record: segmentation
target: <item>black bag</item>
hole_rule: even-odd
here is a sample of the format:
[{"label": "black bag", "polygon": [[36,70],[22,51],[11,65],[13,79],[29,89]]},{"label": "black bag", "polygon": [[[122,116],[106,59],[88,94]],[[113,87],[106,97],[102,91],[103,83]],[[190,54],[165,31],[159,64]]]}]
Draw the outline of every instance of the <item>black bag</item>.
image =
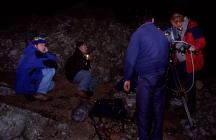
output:
[{"label": "black bag", "polygon": [[101,118],[104,117],[116,119],[121,120],[121,119],[125,119],[127,116],[127,112],[124,106],[124,101],[123,103],[122,99],[117,98],[115,99],[100,99],[95,102],[95,104],[92,109],[90,113],[90,116],[93,117],[97,117]]},{"label": "black bag", "polygon": [[99,117],[99,118],[101,122],[102,117],[110,118],[114,119],[118,119],[119,120],[124,121],[124,120],[127,116],[127,112],[124,106],[124,101],[123,103],[122,99],[116,98],[118,99],[100,99],[96,101],[92,109],[89,114],[91,119],[92,119],[92,123],[95,129],[95,131],[99,139],[99,140],[103,140],[101,135],[96,125],[96,122],[95,117]]}]

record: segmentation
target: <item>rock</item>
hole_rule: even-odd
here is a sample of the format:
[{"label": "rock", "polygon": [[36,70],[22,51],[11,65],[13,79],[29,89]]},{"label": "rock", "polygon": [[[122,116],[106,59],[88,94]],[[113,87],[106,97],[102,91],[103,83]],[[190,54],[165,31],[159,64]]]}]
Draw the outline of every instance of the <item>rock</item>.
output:
[{"label": "rock", "polygon": [[21,135],[25,129],[25,125],[26,115],[27,113],[22,111],[18,109],[11,108],[3,104],[0,104],[0,113],[1,111],[0,118],[0,139],[5,140],[12,140]]},{"label": "rock", "polygon": [[204,95],[205,98],[207,98],[211,97],[211,93],[207,92],[205,92]]},{"label": "rock", "polygon": [[0,82],[0,95],[5,96],[9,95],[13,95],[14,93],[14,91],[11,86],[6,83],[2,82]]},{"label": "rock", "polygon": [[46,126],[48,119],[43,117],[40,115],[36,113],[28,112],[28,116],[27,114],[28,118],[26,120],[26,129],[23,135],[24,135],[26,139],[31,139],[33,140],[38,138],[36,137],[39,137],[42,133],[44,130],[42,129]]},{"label": "rock", "polygon": [[119,140],[127,140],[136,139],[136,137],[134,138],[130,135],[126,133],[123,133],[120,138]]},{"label": "rock", "polygon": [[62,123],[63,124],[58,124],[57,127],[57,129],[62,130],[67,130],[68,128],[68,124]]},{"label": "rock", "polygon": [[24,140],[24,138],[23,137],[19,137],[19,138],[12,139],[15,140]]},{"label": "rock", "polygon": [[1,103],[0,113],[1,111],[0,120],[0,138],[4,139],[5,140],[16,139],[14,138],[19,137],[22,135],[26,138],[32,140],[32,139],[36,139],[36,137],[40,135],[43,123],[44,124],[45,119],[41,119],[43,118],[39,115],[35,113],[31,113],[31,112],[16,108],[17,107],[12,107],[2,104]]},{"label": "rock", "polygon": [[212,135],[216,135],[216,128],[212,128],[211,133],[212,131]]},{"label": "rock", "polygon": [[85,120],[89,116],[89,112],[90,112],[93,106],[91,103],[87,102],[81,102],[77,107],[75,110],[74,109],[71,115],[71,117],[74,121],[78,122],[81,122]]},{"label": "rock", "polygon": [[199,80],[196,80],[196,89],[201,90],[203,89],[204,85],[203,81]]},{"label": "rock", "polygon": [[206,132],[204,128],[200,128],[200,132],[202,136],[203,134],[205,136],[207,132]]},{"label": "rock", "polygon": [[19,50],[17,49],[13,49],[15,50],[11,50],[8,55],[10,57],[19,55],[18,54]]},{"label": "rock", "polygon": [[[71,126],[71,133],[73,134],[71,134],[74,140],[89,140],[89,135],[90,137],[93,133],[94,134],[95,131],[93,125],[89,124],[91,123],[86,122],[82,122],[80,123],[72,123]],[[96,136],[92,139],[94,140],[98,140],[98,137]]]},{"label": "rock", "polygon": [[110,139],[113,140],[120,140],[122,134],[120,133],[111,133]]}]

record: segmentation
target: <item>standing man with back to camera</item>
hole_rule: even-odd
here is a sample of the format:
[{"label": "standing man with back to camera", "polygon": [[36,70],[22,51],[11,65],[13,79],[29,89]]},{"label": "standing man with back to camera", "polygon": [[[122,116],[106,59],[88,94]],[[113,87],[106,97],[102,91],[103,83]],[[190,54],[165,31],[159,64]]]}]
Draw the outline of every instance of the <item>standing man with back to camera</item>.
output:
[{"label": "standing man with back to camera", "polygon": [[130,79],[134,71],[138,73],[138,82],[136,94],[137,98],[138,127],[139,135],[139,140],[163,140],[163,119],[165,100],[165,79],[166,71],[168,66],[169,48],[169,44],[168,40],[162,31],[154,25],[154,16],[150,13],[146,12],[144,16],[141,16],[142,24],[133,34],[130,40],[126,55],[124,71],[124,80],[125,78],[124,89],[129,92],[130,86]]}]

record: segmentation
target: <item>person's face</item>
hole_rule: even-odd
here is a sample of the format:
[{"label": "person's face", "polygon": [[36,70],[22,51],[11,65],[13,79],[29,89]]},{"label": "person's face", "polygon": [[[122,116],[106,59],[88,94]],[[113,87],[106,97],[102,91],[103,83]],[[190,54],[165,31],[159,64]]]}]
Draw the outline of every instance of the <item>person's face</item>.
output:
[{"label": "person's face", "polygon": [[182,29],[182,25],[184,21],[184,19],[183,15],[179,14],[180,13],[175,13],[172,17],[170,21],[173,27],[174,27],[180,30]]},{"label": "person's face", "polygon": [[45,53],[47,48],[46,49],[46,44],[44,43],[39,43],[34,46],[42,53]]},{"label": "person's face", "polygon": [[171,20],[171,22],[172,26],[178,29],[181,29],[182,27],[182,21],[178,19],[175,19]]},{"label": "person's face", "polygon": [[79,47],[80,51],[84,54],[87,54],[88,53],[88,49],[86,44],[84,44]]}]

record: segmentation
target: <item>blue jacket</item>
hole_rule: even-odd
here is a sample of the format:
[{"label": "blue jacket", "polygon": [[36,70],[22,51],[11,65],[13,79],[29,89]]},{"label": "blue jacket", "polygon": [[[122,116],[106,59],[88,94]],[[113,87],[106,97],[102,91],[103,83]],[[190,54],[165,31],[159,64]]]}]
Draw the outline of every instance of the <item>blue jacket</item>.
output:
[{"label": "blue jacket", "polygon": [[40,53],[34,45],[33,45],[31,41],[26,48],[24,50],[20,61],[17,67],[16,72],[16,76],[15,89],[16,93],[21,94],[32,94],[36,92],[41,81],[43,77],[42,73],[42,69],[47,68],[57,68],[57,60],[55,56],[49,52],[48,52],[44,54]]},{"label": "blue jacket", "polygon": [[138,73],[139,77],[146,74],[150,74],[155,72],[158,70],[166,70],[167,66],[168,66],[169,48],[169,44],[168,40],[162,31],[159,30],[153,23],[149,22],[147,22],[138,28],[133,34],[129,43],[127,50],[124,68],[124,76],[125,80],[130,80],[131,76],[134,71]]}]

